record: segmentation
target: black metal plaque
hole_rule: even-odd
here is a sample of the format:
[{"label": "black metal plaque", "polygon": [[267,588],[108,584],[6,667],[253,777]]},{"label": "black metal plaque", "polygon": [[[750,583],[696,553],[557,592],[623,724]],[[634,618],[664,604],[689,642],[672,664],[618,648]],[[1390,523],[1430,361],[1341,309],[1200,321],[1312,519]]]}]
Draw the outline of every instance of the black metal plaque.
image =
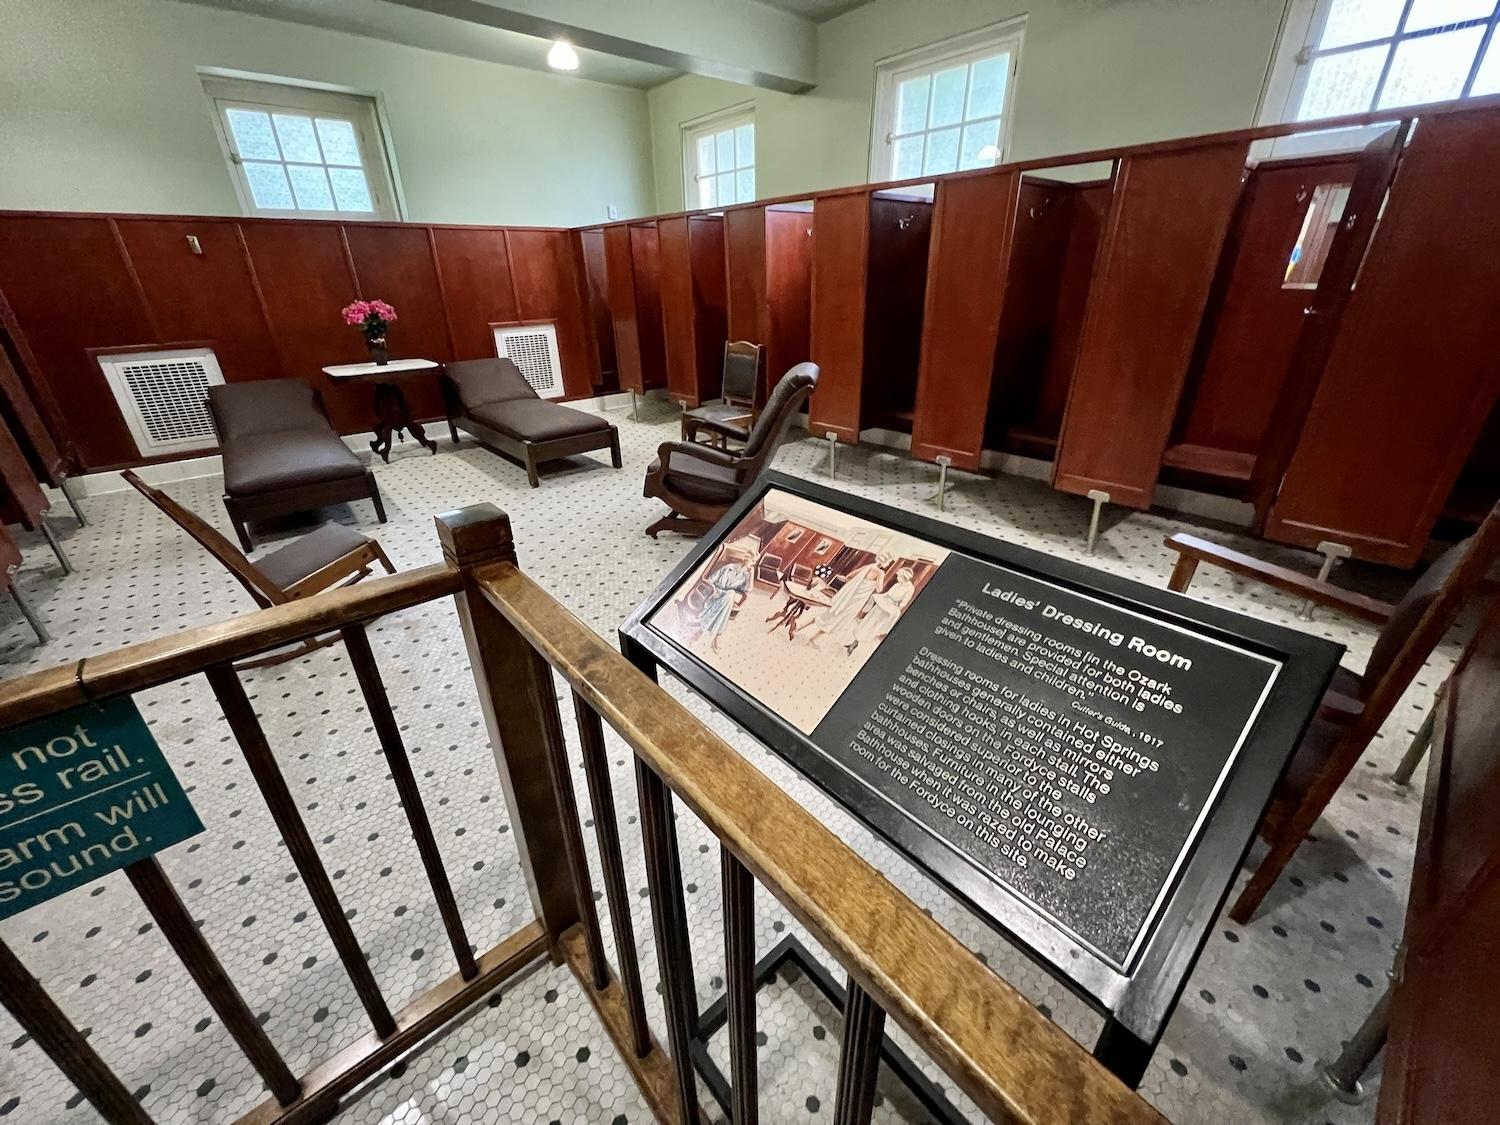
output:
[{"label": "black metal plaque", "polygon": [[643,662],[664,665],[739,722],[1101,1010],[1134,1040],[1153,1045],[1222,903],[1271,793],[1343,652],[1333,643],[772,472],[736,506],[621,628],[627,651]]}]

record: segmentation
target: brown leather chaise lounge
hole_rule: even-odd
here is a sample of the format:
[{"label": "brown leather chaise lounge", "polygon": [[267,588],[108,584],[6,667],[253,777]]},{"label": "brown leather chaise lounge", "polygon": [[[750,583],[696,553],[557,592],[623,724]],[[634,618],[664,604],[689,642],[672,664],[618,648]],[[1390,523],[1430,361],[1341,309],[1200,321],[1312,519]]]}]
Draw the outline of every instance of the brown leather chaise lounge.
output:
[{"label": "brown leather chaise lounge", "polygon": [[317,391],[298,379],[276,379],[212,386],[208,392],[208,404],[221,449],[224,473],[224,505],[245,552],[254,549],[248,525],[254,521],[358,499],[370,499],[380,522],[386,522],[386,513],[373,475],[333,429]]},{"label": "brown leather chaise lounge", "polygon": [[460,428],[484,444],[524,464],[531,487],[539,487],[538,464],[592,450],[609,449],[615,469],[622,465],[617,428],[601,417],[540,398],[512,359],[502,357],[460,361],[447,364],[441,380],[451,436],[456,444]]},{"label": "brown leather chaise lounge", "polygon": [[661,444],[658,457],[648,468],[643,495],[662,499],[673,510],[645,530],[653,539],[662,531],[674,531],[691,536],[701,536],[729,509],[771,462],[794,416],[815,390],[820,372],[816,364],[804,361],[787,372],[773,390],[740,451],[731,452],[705,445],[682,441]]}]

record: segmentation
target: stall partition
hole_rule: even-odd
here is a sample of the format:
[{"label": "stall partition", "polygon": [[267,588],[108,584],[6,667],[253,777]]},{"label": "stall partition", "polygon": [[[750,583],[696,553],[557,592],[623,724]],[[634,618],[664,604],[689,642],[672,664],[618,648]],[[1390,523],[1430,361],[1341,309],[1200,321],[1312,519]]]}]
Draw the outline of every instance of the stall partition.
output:
[{"label": "stall partition", "polygon": [[844,441],[857,441],[860,432],[871,428],[911,434],[915,414],[933,213],[931,186],[926,189],[850,193],[817,200],[814,247],[812,357],[823,370],[810,412],[811,431],[818,435],[831,431]]},{"label": "stall partition", "polygon": [[583,280],[588,326],[598,363],[595,386],[600,394],[618,391],[620,386],[612,318],[608,298],[608,277],[605,253],[605,236],[602,228],[588,228],[578,232],[581,276]]},{"label": "stall partition", "polygon": [[658,223],[661,263],[661,297],[669,397],[689,408],[721,396],[723,375],[723,350],[727,337],[727,305],[724,220],[722,215],[689,215],[661,219]]},{"label": "stall partition", "polygon": [[1482,472],[1487,455],[1475,447],[1500,395],[1500,227],[1500,107],[1425,117],[1407,144],[1305,418],[1265,515],[1266,537],[1309,547],[1327,539],[1349,545],[1363,558],[1407,567],[1418,561],[1432,528],[1470,464]]},{"label": "stall partition", "polygon": [[813,245],[813,213],[811,203],[792,203],[730,209],[725,215],[725,254],[728,304],[727,315],[729,339],[759,343],[765,350],[763,382],[757,394],[763,402],[771,384],[794,365],[809,358]]},{"label": "stall partition", "polygon": [[1251,170],[1225,246],[1169,444],[1162,459],[1164,481],[1236,497],[1246,496],[1270,434],[1277,404],[1285,388],[1298,338],[1347,204],[1358,165],[1357,154],[1263,162]]},{"label": "stall partition", "polygon": [[1011,299],[1008,280],[1022,179],[1018,172],[1008,172],[942,181],[936,187],[929,247],[912,440],[912,455],[929,460],[944,456],[961,469],[976,470],[979,466],[1003,309]]},{"label": "stall partition", "polygon": [[1149,507],[1228,228],[1241,192],[1249,143],[1242,138],[1128,155],[1119,161],[1084,315],[1083,328],[1064,413],[1053,474],[1053,487],[1075,493],[1103,492],[1114,503],[1137,508]]},{"label": "stall partition", "polygon": [[654,221],[605,227],[604,238],[608,301],[613,325],[619,384],[622,389],[638,393],[666,385],[666,369],[660,295],[660,256],[656,225]]},{"label": "stall partition", "polygon": [[1103,221],[1112,193],[1111,164],[1053,169],[1027,174],[1019,183],[1012,248],[1006,268],[1005,291],[989,380],[988,410],[981,416],[987,448],[1049,461],[1053,459],[1076,357]]}]

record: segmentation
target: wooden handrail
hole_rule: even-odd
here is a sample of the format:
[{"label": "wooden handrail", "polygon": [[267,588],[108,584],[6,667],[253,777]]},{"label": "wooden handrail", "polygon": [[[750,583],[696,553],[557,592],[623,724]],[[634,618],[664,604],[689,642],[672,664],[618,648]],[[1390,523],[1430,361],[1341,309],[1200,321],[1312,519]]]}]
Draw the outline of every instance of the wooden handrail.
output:
[{"label": "wooden handrail", "polygon": [[456,569],[439,564],[398,573],[289,603],[240,615],[227,621],[199,626],[85,659],[0,682],[0,728],[36,719],[72,706],[154,687],[198,672],[458,592],[463,582]]},{"label": "wooden handrail", "polygon": [[1124,1085],[831,831],[508,561],[481,566],[474,574],[480,592],[700,819],[992,1119],[1006,1123],[1161,1122],[1165,1119]]}]

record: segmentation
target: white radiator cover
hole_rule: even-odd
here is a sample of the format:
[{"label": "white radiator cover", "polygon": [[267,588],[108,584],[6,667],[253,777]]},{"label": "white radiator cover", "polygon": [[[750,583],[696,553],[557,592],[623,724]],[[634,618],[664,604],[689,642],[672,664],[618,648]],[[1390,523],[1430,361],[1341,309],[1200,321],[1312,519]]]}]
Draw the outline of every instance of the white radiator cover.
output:
[{"label": "white radiator cover", "polygon": [[555,323],[521,325],[495,325],[494,332],[497,356],[510,358],[515,362],[528,382],[542,399],[551,399],[564,396],[564,389]]},{"label": "white radiator cover", "polygon": [[223,374],[213,350],[207,348],[151,350],[145,352],[99,356],[99,362],[126,423],[142,457],[207,449],[217,444],[206,402],[208,386],[224,384]]}]

